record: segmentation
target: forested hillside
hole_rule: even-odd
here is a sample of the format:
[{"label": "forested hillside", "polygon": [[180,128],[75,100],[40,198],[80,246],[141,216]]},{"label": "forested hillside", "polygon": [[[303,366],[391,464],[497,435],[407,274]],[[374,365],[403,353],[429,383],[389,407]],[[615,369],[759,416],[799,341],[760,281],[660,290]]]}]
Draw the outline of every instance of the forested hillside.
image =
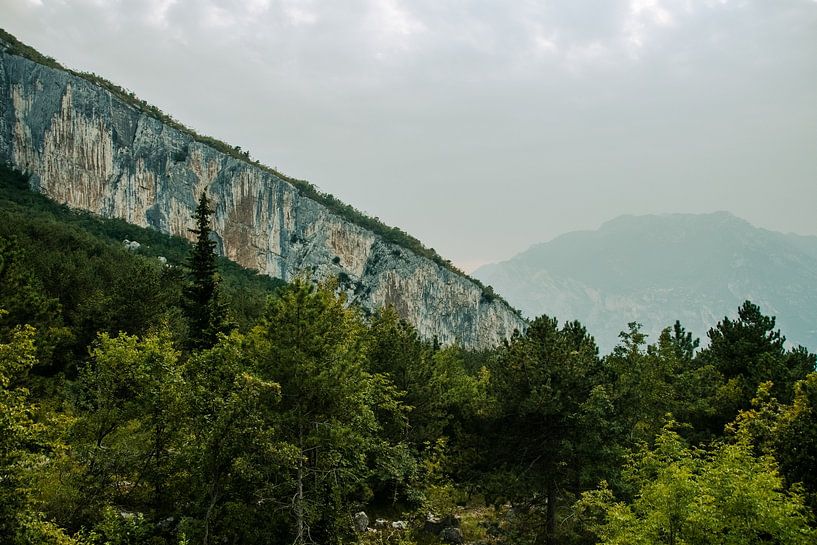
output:
[{"label": "forested hillside", "polygon": [[[817,358],[803,348],[788,348],[773,318],[748,301],[709,331],[706,349],[679,323],[671,324],[649,345],[638,324],[630,324],[611,353],[600,354],[592,334],[582,324],[541,316],[503,345],[477,352],[424,340],[389,307],[369,316],[347,301],[331,282],[317,286],[299,279],[283,286],[216,259],[209,233],[210,207],[204,195],[196,211],[196,244],[69,210],[29,192],[22,175],[3,169],[0,210],[0,542],[113,545],[318,543],[381,544],[483,543],[508,544],[700,544],[814,544],[817,501]],[[138,249],[125,248],[124,239],[141,243]]]}]

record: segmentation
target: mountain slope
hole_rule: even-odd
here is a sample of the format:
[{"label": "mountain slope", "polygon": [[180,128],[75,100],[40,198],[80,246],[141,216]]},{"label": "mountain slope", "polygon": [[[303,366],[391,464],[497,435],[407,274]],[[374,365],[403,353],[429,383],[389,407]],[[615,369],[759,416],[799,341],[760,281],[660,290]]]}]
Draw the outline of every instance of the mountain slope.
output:
[{"label": "mountain slope", "polygon": [[303,274],[316,280],[337,276],[352,300],[371,310],[389,303],[425,337],[436,336],[442,343],[459,342],[468,347],[485,347],[497,343],[525,323],[506,303],[397,228],[389,228],[303,182],[287,178],[218,141],[198,135],[119,88],[95,76],[70,72],[3,33],[0,37],[0,159],[30,174],[33,187],[63,204],[188,238],[192,214],[198,195],[206,189],[215,202],[214,220],[220,253],[244,266],[284,280]]},{"label": "mountain slope", "polygon": [[790,342],[803,344],[813,349],[817,344],[817,238],[778,233],[758,228],[725,212],[701,215],[679,214],[651,216],[623,216],[606,223],[596,231],[572,232],[535,246],[505,262],[484,266],[473,274],[499,290],[528,316],[546,314],[563,319],[579,319],[596,336],[602,349],[608,351],[616,342],[618,333],[631,321],[642,322],[653,340],[661,329],[679,320],[689,329],[701,337],[725,315],[732,315],[743,300],[751,299],[767,313],[778,317],[778,325],[788,334]]}]

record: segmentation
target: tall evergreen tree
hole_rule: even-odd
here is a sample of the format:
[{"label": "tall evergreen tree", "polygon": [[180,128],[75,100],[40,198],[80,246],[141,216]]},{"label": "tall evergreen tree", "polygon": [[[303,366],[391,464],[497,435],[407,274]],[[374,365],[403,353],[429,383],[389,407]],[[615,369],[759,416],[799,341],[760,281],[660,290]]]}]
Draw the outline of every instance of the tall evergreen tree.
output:
[{"label": "tall evergreen tree", "polygon": [[31,265],[26,263],[24,245],[16,236],[7,238],[0,235],[0,307],[7,312],[0,316],[0,335],[8,335],[17,324],[30,324],[36,327],[37,343],[37,353],[39,364],[51,365],[54,348],[70,337],[70,333],[62,324],[62,309],[59,301],[49,296],[40,281],[35,275]]},{"label": "tall evergreen tree", "polygon": [[778,400],[788,402],[792,399],[794,383],[805,378],[814,368],[814,360],[805,349],[786,350],[784,343],[786,339],[775,326],[775,318],[765,316],[757,305],[747,301],[738,309],[738,319],[732,320],[726,317],[709,331],[710,345],[699,354],[702,361],[713,366],[723,377],[725,384],[719,389],[717,402],[722,418],[721,426],[734,418],[740,410],[751,408],[751,401],[761,383],[771,381],[773,385],[771,392]]},{"label": "tall evergreen tree", "polygon": [[595,464],[607,457],[609,424],[606,416],[611,408],[603,384],[603,370],[597,356],[595,341],[578,322],[567,323],[560,330],[557,319],[542,315],[533,321],[525,334],[516,334],[500,353],[491,370],[490,393],[496,401],[495,413],[490,415],[485,427],[482,468],[485,473],[482,485],[487,496],[496,501],[501,498],[508,500],[525,516],[521,517],[536,541],[552,545],[560,542],[560,531],[557,527],[557,510],[565,505],[565,498],[597,483]]},{"label": "tall evergreen tree", "polygon": [[229,329],[226,318],[226,309],[219,299],[219,286],[220,278],[218,274],[215,251],[216,243],[211,237],[212,230],[210,224],[214,210],[210,207],[210,202],[205,192],[202,193],[193,216],[197,226],[189,231],[196,235],[196,243],[188,261],[190,283],[185,290],[185,304],[184,309],[189,328],[188,341],[191,348],[209,348],[215,344],[218,333]]}]

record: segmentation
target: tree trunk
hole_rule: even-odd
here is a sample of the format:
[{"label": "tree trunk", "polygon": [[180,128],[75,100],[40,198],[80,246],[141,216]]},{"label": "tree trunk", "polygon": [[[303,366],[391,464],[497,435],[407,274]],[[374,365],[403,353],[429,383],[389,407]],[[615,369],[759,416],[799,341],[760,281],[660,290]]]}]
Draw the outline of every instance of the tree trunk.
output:
[{"label": "tree trunk", "polygon": [[296,503],[295,507],[296,515],[296,533],[295,544],[304,543],[305,530],[304,511],[304,504],[303,481],[304,477],[303,444],[303,427],[301,423],[299,426],[299,444],[300,454],[297,472],[297,480]]},{"label": "tree trunk", "polygon": [[211,488],[211,496],[210,501],[205,517],[204,526],[203,545],[208,545],[209,535],[209,529],[210,521],[213,509],[217,501],[218,497],[218,493],[217,488],[215,482]]},{"label": "tree trunk", "polygon": [[555,535],[556,531],[556,483],[551,479],[548,480],[546,495],[547,495],[546,526],[546,545],[554,545],[557,543]]}]

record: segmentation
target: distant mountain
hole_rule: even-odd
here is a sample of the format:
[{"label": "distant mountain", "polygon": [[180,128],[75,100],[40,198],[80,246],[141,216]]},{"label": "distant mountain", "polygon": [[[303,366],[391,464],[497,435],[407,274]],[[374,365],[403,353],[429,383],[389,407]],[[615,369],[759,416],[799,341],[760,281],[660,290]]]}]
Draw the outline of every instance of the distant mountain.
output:
[{"label": "distant mountain", "polygon": [[777,325],[792,344],[802,344],[813,350],[817,347],[817,237],[785,234],[758,228],[726,212],[707,214],[676,214],[620,217],[604,224],[598,230],[572,232],[535,246],[505,262],[487,265],[475,271],[474,276],[493,287],[530,318],[546,313],[562,320],[579,319],[596,338],[603,352],[609,351],[617,342],[618,333],[631,321],[641,322],[653,341],[663,327],[673,324],[676,319],[705,342],[706,331],[726,315],[733,316],[741,302],[747,299],[761,306],[765,314],[777,316]]}]

